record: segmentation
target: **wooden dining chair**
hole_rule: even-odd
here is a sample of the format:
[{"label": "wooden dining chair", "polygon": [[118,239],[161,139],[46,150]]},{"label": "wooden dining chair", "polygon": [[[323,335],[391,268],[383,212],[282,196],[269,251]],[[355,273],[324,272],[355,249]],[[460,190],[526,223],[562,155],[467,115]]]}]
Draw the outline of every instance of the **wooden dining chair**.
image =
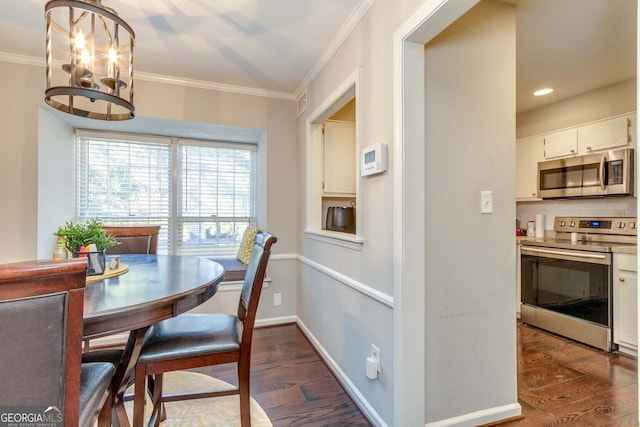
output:
[{"label": "wooden dining chair", "polygon": [[[272,244],[276,242],[277,238],[265,232],[260,232],[255,236],[255,241],[240,295],[237,314],[182,314],[154,325],[147,331],[135,372],[134,413],[134,426],[141,426],[144,420],[145,395],[148,389],[152,397],[153,410],[149,425],[159,426],[163,402],[239,394],[240,406],[240,418],[242,427],[250,426],[250,364],[252,337],[256,314]],[[226,363],[237,363],[238,387],[229,390],[166,396],[162,396],[162,387],[163,373]]]},{"label": "wooden dining chair", "polygon": [[62,415],[66,426],[93,427],[97,418],[99,426],[111,426],[111,416],[110,383],[116,368],[112,363],[81,363],[84,294],[87,266],[86,257],[62,261],[37,261],[0,265],[0,340],[3,344],[0,348],[0,406],[39,407],[56,421]]},{"label": "wooden dining chair", "polygon": [[135,226],[104,226],[105,231],[109,234],[115,237],[119,244],[108,249],[106,254],[157,254],[158,238],[160,226],[144,225],[137,225]]}]

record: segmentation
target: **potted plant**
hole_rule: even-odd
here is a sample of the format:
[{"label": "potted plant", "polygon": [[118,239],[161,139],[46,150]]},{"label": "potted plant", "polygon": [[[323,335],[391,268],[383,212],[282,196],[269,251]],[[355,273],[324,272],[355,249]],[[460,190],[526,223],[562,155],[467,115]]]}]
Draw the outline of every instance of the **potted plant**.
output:
[{"label": "potted plant", "polygon": [[55,234],[59,240],[64,238],[64,246],[74,257],[83,256],[88,256],[89,260],[88,275],[95,275],[104,273],[105,257],[104,250],[118,244],[117,240],[104,229],[103,224],[99,219],[92,219],[83,224],[71,222],[67,222],[64,226],[60,226]]}]

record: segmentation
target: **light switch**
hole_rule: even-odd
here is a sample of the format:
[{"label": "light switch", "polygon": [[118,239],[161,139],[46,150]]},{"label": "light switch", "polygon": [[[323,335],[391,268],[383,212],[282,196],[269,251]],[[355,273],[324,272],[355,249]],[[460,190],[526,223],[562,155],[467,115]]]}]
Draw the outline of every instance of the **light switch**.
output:
[{"label": "light switch", "polygon": [[481,214],[488,214],[493,213],[492,191],[481,191],[480,195],[481,205]]}]

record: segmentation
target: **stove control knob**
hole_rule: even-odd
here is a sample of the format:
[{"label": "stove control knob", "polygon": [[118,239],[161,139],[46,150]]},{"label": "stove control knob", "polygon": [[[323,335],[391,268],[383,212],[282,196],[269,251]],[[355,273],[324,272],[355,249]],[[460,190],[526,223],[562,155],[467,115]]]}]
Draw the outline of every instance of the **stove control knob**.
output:
[{"label": "stove control knob", "polygon": [[571,227],[575,227],[575,222],[573,221],[571,221],[569,226]]},{"label": "stove control knob", "polygon": [[566,223],[563,219],[561,222],[560,220],[560,226],[564,227]]},{"label": "stove control knob", "polygon": [[623,222],[619,222],[618,224],[618,228],[622,229],[625,228],[626,224]]},{"label": "stove control knob", "polygon": [[629,224],[631,229],[636,229],[636,222],[630,222],[630,224]]}]

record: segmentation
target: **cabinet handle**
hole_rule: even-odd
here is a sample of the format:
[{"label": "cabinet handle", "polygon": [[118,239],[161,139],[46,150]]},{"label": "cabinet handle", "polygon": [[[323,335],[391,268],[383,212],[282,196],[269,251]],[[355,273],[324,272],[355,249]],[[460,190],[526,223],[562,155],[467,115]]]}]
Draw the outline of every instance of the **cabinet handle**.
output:
[{"label": "cabinet handle", "polygon": [[625,280],[625,278],[623,277],[619,277],[619,281],[622,282],[626,281]]},{"label": "cabinet handle", "polygon": [[535,192],[531,194],[533,195],[531,196],[536,197],[536,193]]},{"label": "cabinet handle", "polygon": [[573,149],[570,150],[571,153],[575,153],[575,150]]},{"label": "cabinet handle", "polygon": [[590,146],[585,147],[587,148],[587,150],[591,151],[592,149],[592,147]]}]

